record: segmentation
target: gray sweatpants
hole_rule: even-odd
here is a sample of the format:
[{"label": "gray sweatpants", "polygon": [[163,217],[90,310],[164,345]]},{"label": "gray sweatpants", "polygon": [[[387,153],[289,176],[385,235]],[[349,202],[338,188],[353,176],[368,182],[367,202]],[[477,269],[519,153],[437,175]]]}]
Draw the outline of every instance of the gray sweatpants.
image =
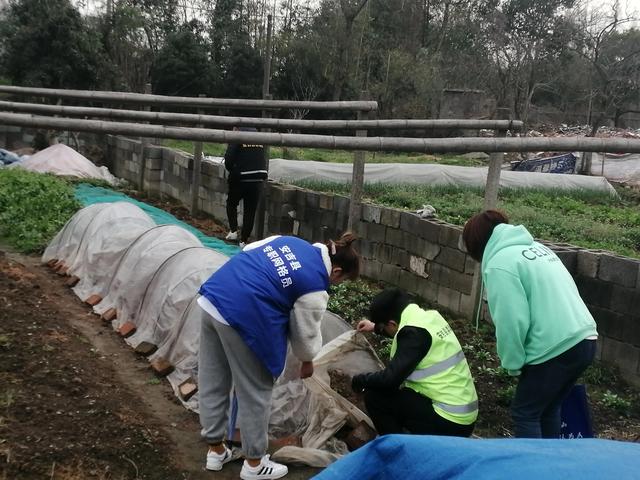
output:
[{"label": "gray sweatpants", "polygon": [[261,458],[267,452],[268,440],[268,427],[274,378],[253,352],[246,345],[234,329],[217,321],[206,312],[201,311],[201,334],[199,352],[198,383],[199,395],[199,415],[202,428],[201,435],[210,444],[215,444],[224,440],[227,427],[231,390],[233,385],[238,399],[238,424],[241,431],[242,447],[245,457],[253,459]]}]

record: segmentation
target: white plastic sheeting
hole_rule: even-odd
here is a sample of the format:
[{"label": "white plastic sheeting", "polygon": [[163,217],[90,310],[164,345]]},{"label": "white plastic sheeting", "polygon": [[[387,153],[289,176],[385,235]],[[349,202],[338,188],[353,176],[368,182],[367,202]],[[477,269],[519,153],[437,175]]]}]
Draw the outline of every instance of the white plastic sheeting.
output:
[{"label": "white plastic sheeting", "polygon": [[604,177],[613,182],[636,186],[640,186],[640,154],[608,154],[592,153],[592,159],[591,174]]},{"label": "white plastic sheeting", "polygon": [[[74,292],[84,301],[88,295],[105,293],[105,297],[94,309],[97,314],[116,307],[119,318],[113,322],[116,328],[129,320],[137,326],[136,332],[125,341],[135,348],[145,341],[158,348],[148,359],[152,362],[162,359],[174,368],[167,378],[176,394],[187,408],[198,411],[198,392],[186,401],[181,398],[179,386],[186,381],[197,383],[197,372],[201,311],[196,301],[199,286],[229,259],[220,253],[205,247],[189,232],[176,225],[151,226],[150,219],[136,207],[128,203],[93,204],[78,212],[59,233],[46,250],[42,260],[65,259],[71,267],[70,272],[81,279]],[[301,447],[288,446],[276,451],[274,458],[321,467],[327,465],[347,452],[346,445],[333,435],[347,422],[354,426],[362,421],[372,424],[366,415],[332,389],[328,369],[340,369],[349,376],[381,368],[381,364],[365,338],[338,316],[327,312],[322,323],[323,348],[314,360],[315,370],[313,377],[303,380],[299,378],[300,363],[289,349],[285,369],[274,386],[269,432],[272,438],[295,436],[301,439]]]},{"label": "white plastic sheeting", "polygon": [[[392,163],[390,164],[365,164],[365,183],[416,184],[432,186],[451,186],[485,188],[488,167],[467,167],[432,164],[408,164]],[[293,182],[301,180],[344,183],[352,182],[352,165],[326,162],[271,159],[269,166],[269,179],[281,182]],[[576,175],[552,174],[506,171],[502,170],[500,180],[500,186],[506,188],[535,188],[572,190],[581,189],[600,191],[615,195],[615,191],[605,178]]]},{"label": "white plastic sheeting", "polygon": [[43,173],[50,173],[62,176],[72,176],[82,178],[93,178],[103,180],[113,185],[117,183],[117,179],[112,175],[106,167],[98,167],[88,159],[73,149],[63,144],[56,144],[38,152],[25,160],[13,164],[8,168],[21,168],[32,171]]},{"label": "white plastic sheeting", "polygon": [[42,262],[45,263],[54,260],[64,263],[68,266],[75,258],[75,253],[82,240],[87,227],[95,215],[96,215],[102,210],[108,207],[108,204],[95,204],[80,210],[74,214],[54,237],[45,250],[42,257]]},{"label": "white plastic sheeting", "polygon": [[146,231],[135,240],[120,259],[118,268],[110,282],[107,295],[94,307],[94,311],[100,315],[114,307],[117,311],[117,318],[114,322],[114,327],[118,328],[128,321],[133,321],[147,286],[158,268],[175,253],[186,248],[196,246],[203,246],[193,234],[178,226],[172,225],[161,225]]},{"label": "white plastic sheeting", "polygon": [[97,250],[96,243],[100,242],[101,237],[113,235],[113,228],[122,228],[118,222],[124,221],[132,218],[137,220],[146,222],[150,229],[154,224],[150,217],[140,207],[128,202],[115,202],[113,203],[106,203],[104,207],[92,217],[87,225],[74,254],[73,259],[68,265],[68,274],[80,277],[84,273],[88,266],[86,256]]},{"label": "white plastic sheeting", "polygon": [[73,288],[74,293],[81,299],[85,301],[95,294],[102,298],[107,294],[110,282],[119,264],[119,260],[132,243],[145,232],[155,227],[155,223],[147,216],[147,218],[130,217],[113,219],[105,222],[95,235],[83,258],[83,262],[72,273],[80,279],[78,283]]},{"label": "white plastic sheeting", "polygon": [[228,261],[228,257],[211,249],[203,247],[188,247],[177,252],[170,257],[158,268],[147,286],[143,296],[139,303],[138,311],[133,316],[133,322],[136,326],[136,333],[125,340],[134,348],[142,342],[148,342],[157,346],[161,343],[169,341],[175,331],[181,332],[179,322],[188,305],[192,302],[199,288],[209,277],[215,271]]}]

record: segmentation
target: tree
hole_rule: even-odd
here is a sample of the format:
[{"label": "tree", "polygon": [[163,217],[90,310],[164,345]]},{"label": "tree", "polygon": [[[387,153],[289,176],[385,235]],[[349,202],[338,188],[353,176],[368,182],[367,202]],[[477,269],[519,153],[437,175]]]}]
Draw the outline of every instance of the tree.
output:
[{"label": "tree", "polygon": [[220,74],[209,59],[209,47],[203,35],[205,29],[196,19],[181,26],[177,32],[168,35],[165,44],[157,54],[151,71],[151,75],[154,93],[169,95],[194,96],[202,93],[209,94],[217,92],[220,86]]},{"label": "tree", "polygon": [[97,86],[104,57],[97,34],[84,24],[79,13],[68,0],[20,0],[11,3],[4,18],[0,23],[0,37],[4,38],[4,47],[0,50],[1,60],[5,73],[14,84],[54,88],[93,88]]}]

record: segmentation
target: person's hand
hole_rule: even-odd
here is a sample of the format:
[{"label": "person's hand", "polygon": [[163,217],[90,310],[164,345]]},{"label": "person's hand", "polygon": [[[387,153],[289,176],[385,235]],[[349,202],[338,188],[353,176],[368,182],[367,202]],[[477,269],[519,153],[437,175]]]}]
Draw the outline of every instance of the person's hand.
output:
[{"label": "person's hand", "polygon": [[300,378],[305,379],[303,378],[308,378],[312,376],[314,372],[314,368],[313,363],[312,361],[307,361],[302,363],[300,371]]},{"label": "person's hand", "polygon": [[365,319],[362,319],[357,325],[357,331],[360,332],[373,332],[375,329],[375,324],[369,320]]},{"label": "person's hand", "polygon": [[366,374],[359,374],[352,377],[351,387],[353,392],[359,394],[364,392],[365,388],[365,382]]}]

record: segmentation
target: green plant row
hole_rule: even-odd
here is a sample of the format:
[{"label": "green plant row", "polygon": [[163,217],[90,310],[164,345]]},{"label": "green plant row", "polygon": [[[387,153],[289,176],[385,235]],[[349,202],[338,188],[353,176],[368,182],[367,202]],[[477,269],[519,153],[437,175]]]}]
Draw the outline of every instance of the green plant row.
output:
[{"label": "green plant row", "polygon": [[31,172],[16,168],[2,168],[0,172],[0,236],[17,250],[26,253],[40,252],[66,222],[81,206],[74,196],[73,184],[59,177],[52,175]]},{"label": "green plant row", "polygon": [[[435,156],[426,154],[398,153],[377,153],[367,153],[367,163],[432,163],[463,166],[481,166],[486,164],[481,160],[452,155]],[[310,148],[292,148],[270,147],[269,156],[274,159],[279,158],[298,160],[315,161],[337,163],[353,163],[353,152]],[[170,148],[181,150],[191,154],[194,149],[193,142],[180,140],[165,140],[164,145]],[[227,146],[223,144],[205,143],[203,147],[203,154],[210,156],[223,156]]]},{"label": "green plant row", "polygon": [[[512,223],[524,224],[536,238],[557,242],[570,243],[582,247],[608,250],[622,255],[640,258],[640,199],[634,191],[619,188],[620,199],[604,193],[584,190],[568,191],[564,190],[516,189],[501,189],[498,208],[506,212]],[[427,204],[435,206],[439,219],[462,226],[468,218],[482,209],[484,192],[481,188],[435,187],[416,185],[365,184],[364,201],[392,207],[416,210]],[[301,181],[295,184],[312,190],[349,195],[350,184]]]}]

